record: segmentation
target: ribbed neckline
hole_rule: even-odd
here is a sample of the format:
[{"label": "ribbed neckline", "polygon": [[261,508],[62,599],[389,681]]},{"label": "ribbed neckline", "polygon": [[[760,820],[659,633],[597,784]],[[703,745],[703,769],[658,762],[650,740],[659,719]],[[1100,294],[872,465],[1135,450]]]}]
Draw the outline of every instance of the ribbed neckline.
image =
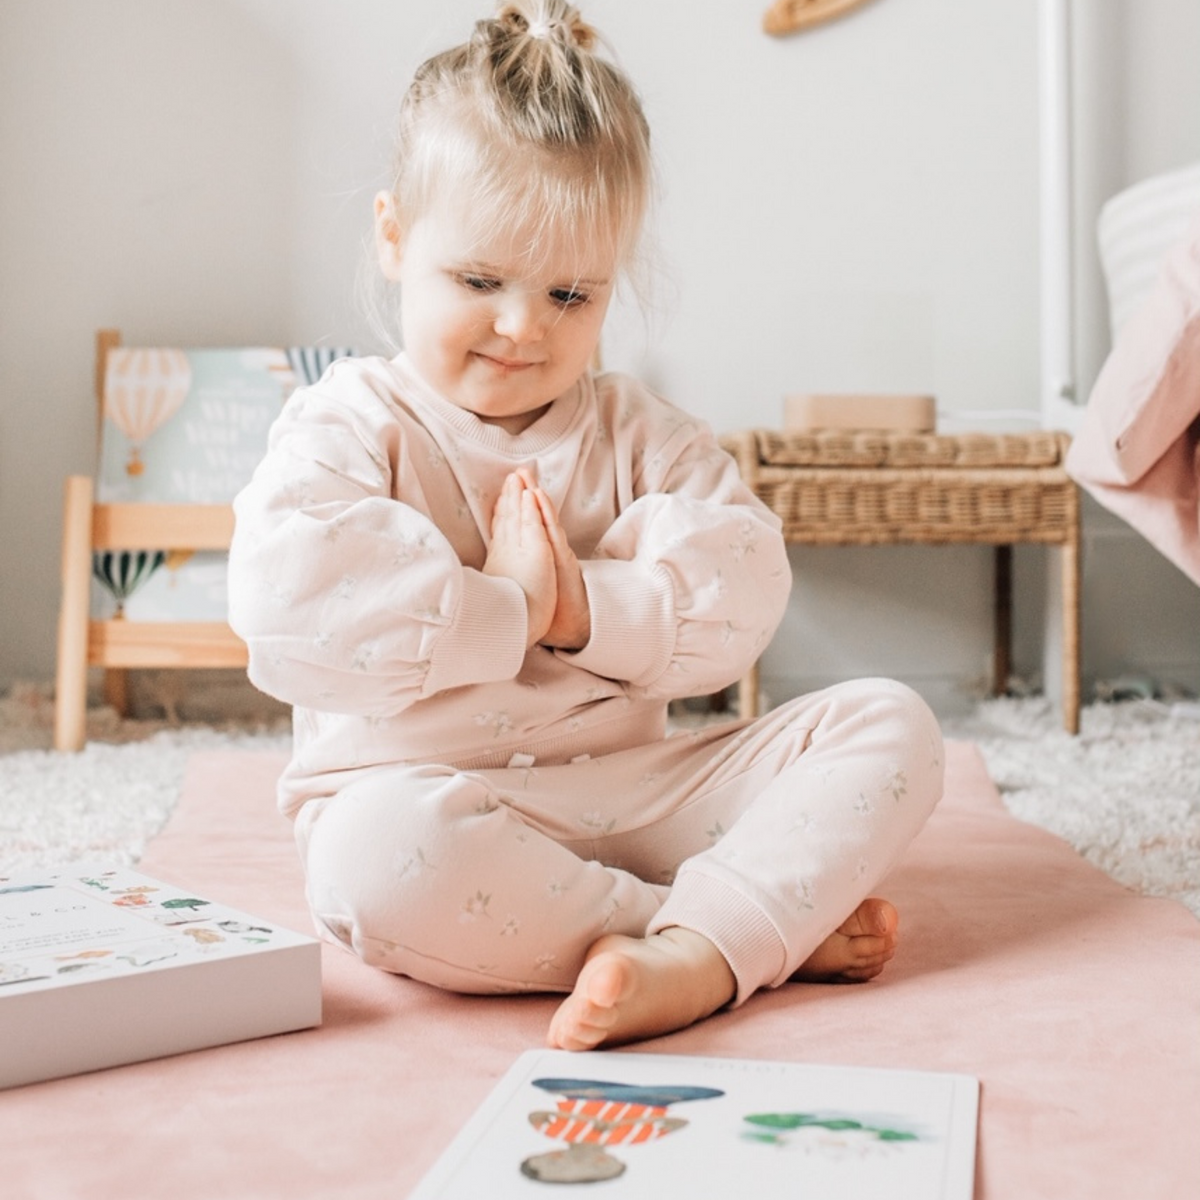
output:
[{"label": "ribbed neckline", "polygon": [[388,363],[402,381],[400,391],[418,404],[440,423],[450,428],[460,436],[493,453],[516,459],[529,458],[550,449],[571,430],[586,407],[584,401],[593,386],[590,372],[586,373],[568,392],[553,402],[548,410],[530,427],[518,434],[512,434],[497,425],[483,421],[473,413],[450,402],[428,383],[413,365],[407,354],[402,352]]}]

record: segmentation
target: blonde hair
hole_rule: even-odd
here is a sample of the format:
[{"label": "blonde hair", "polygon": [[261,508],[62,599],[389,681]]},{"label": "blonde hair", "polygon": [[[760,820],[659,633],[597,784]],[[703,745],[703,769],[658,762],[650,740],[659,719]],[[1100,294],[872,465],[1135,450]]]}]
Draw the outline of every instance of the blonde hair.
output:
[{"label": "blonde hair", "polygon": [[648,128],[639,98],[625,74],[603,54],[600,36],[566,0],[518,0],[502,4],[492,18],[478,21],[468,42],[431,57],[417,71],[401,105],[391,190],[397,221],[405,228],[450,193],[469,196],[468,210],[480,236],[500,225],[531,231],[527,253],[532,268],[547,233],[569,234],[581,249],[611,248],[619,267],[629,269],[635,257],[651,196],[653,175]]}]

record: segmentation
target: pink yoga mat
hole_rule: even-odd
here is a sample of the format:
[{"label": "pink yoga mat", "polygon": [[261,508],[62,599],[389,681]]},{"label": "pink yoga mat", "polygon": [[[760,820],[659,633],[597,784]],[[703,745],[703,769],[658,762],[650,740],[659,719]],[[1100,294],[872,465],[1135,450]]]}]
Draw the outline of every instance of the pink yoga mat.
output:
[{"label": "pink yoga mat", "polygon": [[[1176,902],[1138,897],[1086,863],[1063,842],[1006,814],[973,746],[949,745],[947,797],[884,889],[901,909],[901,952],[880,979],[861,986],[791,984],[680,1033],[636,1046],[639,1051],[956,1071],[982,1080],[976,1196],[981,1200],[1195,1200],[1200,1194],[1200,923]],[[3,1196],[19,1200],[123,1200],[130,1196],[187,1200],[398,1200],[406,1195],[520,1052],[539,1045],[557,998],[467,999],[368,969],[343,951],[324,948],[325,1019],[322,1028],[0,1092],[0,1178]],[[209,752],[192,757],[178,810],[142,860],[141,870],[303,931],[310,929],[289,825],[274,810],[273,787],[283,759],[265,753]]]}]

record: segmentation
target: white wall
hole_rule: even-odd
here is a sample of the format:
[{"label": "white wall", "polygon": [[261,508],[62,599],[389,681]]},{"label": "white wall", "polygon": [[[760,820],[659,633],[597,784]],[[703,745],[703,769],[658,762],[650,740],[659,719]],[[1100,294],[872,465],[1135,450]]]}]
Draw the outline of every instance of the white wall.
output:
[{"label": "white wall", "polygon": [[[1036,421],[1038,381],[1037,0],[877,0],[846,18],[784,40],[759,31],[766,0],[586,0],[583,11],[609,38],[642,91],[655,135],[663,183],[658,237],[668,285],[651,320],[621,308],[605,338],[608,364],[633,370],[722,430],[778,423],[786,391],[863,389],[933,391],[947,411],[1024,410]],[[356,309],[355,284],[374,191],[385,178],[394,110],[413,66],[430,52],[463,36],[487,0],[0,0],[0,533],[8,569],[0,574],[0,683],[52,675],[62,476],[91,468],[93,442],[92,339],[95,328],[116,325],[130,344],[372,342]],[[796,600],[763,668],[776,696],[847,675],[879,671],[908,679],[949,708],[984,677],[990,647],[989,552],[973,547],[798,552]],[[1122,150],[1121,176],[1200,154],[1193,78],[1156,69],[1163,45],[1191,71],[1200,49],[1195,0],[1091,0],[1100,44],[1122,78],[1148,69],[1167,100],[1180,95],[1167,132],[1142,112],[1142,93],[1125,83],[1101,103],[1106,142],[1132,147],[1152,125],[1154,150]],[[1144,554],[1145,597],[1168,598],[1160,634],[1129,642],[1108,575],[1089,576],[1088,612],[1088,674],[1143,653],[1200,687],[1200,597],[1135,539],[1111,538]],[[1018,668],[1035,673],[1041,666],[1042,555],[1018,555]]]}]

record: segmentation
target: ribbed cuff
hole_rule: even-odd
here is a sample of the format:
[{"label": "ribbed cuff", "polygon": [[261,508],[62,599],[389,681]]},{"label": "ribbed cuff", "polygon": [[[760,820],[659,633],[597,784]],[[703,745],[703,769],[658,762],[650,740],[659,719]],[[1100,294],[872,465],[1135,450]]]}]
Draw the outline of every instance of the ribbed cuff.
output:
[{"label": "ribbed cuff", "polygon": [[731,1007],[741,1006],[757,989],[777,983],[786,964],[786,947],[775,926],[762,909],[739,890],[686,865],[675,880],[669,896],[647,927],[647,934],[653,934],[671,926],[685,928],[706,936],[724,956],[735,976],[737,988]]},{"label": "ribbed cuff", "polygon": [[673,594],[668,574],[662,570],[647,572],[641,565],[629,561],[599,559],[581,564],[590,609],[591,633],[588,644],[576,652],[558,652],[574,665],[606,678],[627,681],[642,687],[651,684],[666,670],[674,648],[676,627]]},{"label": "ribbed cuff", "polygon": [[452,623],[434,646],[424,690],[428,695],[457,686],[514,679],[520,671],[525,658],[528,627],[528,612],[524,593],[518,584],[508,579],[489,576],[469,569],[464,571],[462,595]]}]

